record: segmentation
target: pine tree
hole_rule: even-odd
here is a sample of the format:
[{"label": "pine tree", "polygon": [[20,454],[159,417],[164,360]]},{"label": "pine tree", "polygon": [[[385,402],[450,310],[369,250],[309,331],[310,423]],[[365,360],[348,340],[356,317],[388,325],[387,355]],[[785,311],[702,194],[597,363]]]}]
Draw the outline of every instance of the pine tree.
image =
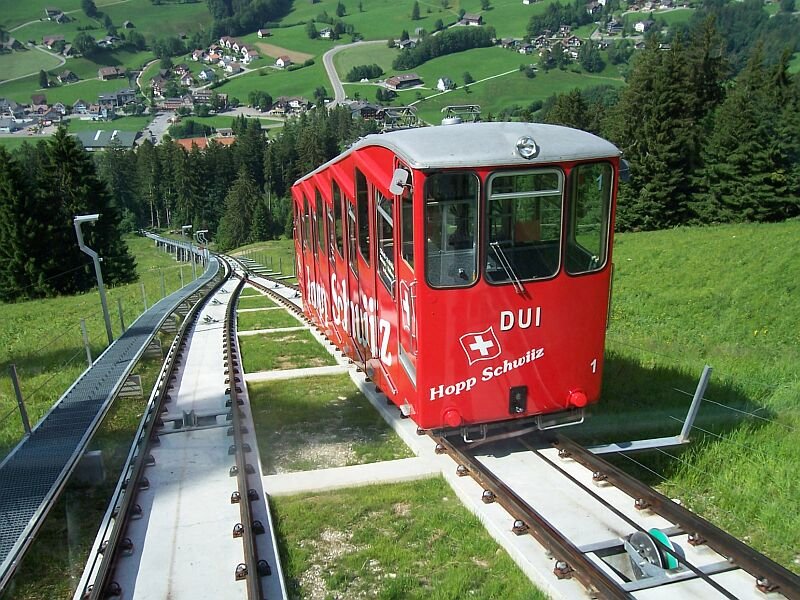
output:
[{"label": "pine tree", "polygon": [[420,19],[420,9],[418,1],[415,0],[415,1],[412,8],[411,19],[415,21]]},{"label": "pine tree", "polygon": [[56,290],[45,274],[45,269],[52,260],[51,249],[43,240],[49,240],[49,228],[44,218],[47,213],[32,183],[18,163],[4,148],[0,145],[0,300],[11,301],[53,295]]},{"label": "pine tree", "polygon": [[550,123],[586,130],[588,129],[589,117],[588,107],[579,88],[565,94],[559,94],[545,116],[544,121]]},{"label": "pine tree", "polygon": [[247,168],[243,166],[239,170],[237,178],[225,199],[225,212],[220,222],[217,234],[217,243],[221,251],[226,251],[251,242],[251,229],[255,208],[261,195]]}]

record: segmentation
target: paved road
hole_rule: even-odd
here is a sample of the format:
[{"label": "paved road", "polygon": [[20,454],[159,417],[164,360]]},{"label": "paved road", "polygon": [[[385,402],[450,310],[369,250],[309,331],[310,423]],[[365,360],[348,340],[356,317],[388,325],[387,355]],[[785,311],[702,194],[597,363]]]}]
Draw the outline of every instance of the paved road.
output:
[{"label": "paved road", "polygon": [[375,40],[373,41],[361,41],[337,46],[327,52],[323,56],[323,62],[333,90],[334,98],[327,106],[331,108],[342,102],[346,97],[342,83],[334,66],[333,59],[336,54],[341,51],[358,45],[375,44],[386,44],[385,40]]}]

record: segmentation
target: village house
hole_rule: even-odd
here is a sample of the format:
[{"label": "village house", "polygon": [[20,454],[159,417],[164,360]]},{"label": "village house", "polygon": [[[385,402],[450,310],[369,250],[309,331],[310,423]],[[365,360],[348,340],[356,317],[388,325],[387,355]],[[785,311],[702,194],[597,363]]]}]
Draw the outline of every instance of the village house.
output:
[{"label": "village house", "polygon": [[21,125],[15,120],[10,118],[2,117],[0,120],[0,133],[12,133],[20,129],[21,129]]},{"label": "village house", "polygon": [[236,74],[241,72],[242,70],[241,64],[238,62],[229,62],[225,68],[225,72],[229,74]]},{"label": "village house", "polygon": [[479,26],[483,25],[482,16],[477,14],[465,13],[462,18],[457,24],[468,26]]},{"label": "village house", "polygon": [[396,43],[397,47],[401,49],[401,50],[406,49],[412,49],[416,47],[416,43],[414,40],[408,39],[406,40],[402,40]]},{"label": "village house", "polygon": [[56,43],[65,41],[64,35],[50,35],[43,37],[42,44],[49,49],[53,49],[53,47]]},{"label": "village house", "polygon": [[126,69],[123,67],[119,67],[114,66],[110,67],[103,67],[98,70],[98,75],[100,79],[104,80],[108,80],[124,76],[126,73]]},{"label": "village house", "polygon": [[197,61],[203,60],[206,58],[206,54],[204,50],[200,49],[198,49],[193,51],[192,56],[192,60]]},{"label": "village house", "polygon": [[281,56],[277,58],[276,62],[276,66],[281,68],[285,68],[291,65],[292,63],[291,59],[287,56]]},{"label": "village house", "polygon": [[10,51],[23,48],[22,44],[15,38],[9,35],[6,40],[0,42],[0,50],[6,51]]},{"label": "village house", "polygon": [[67,109],[66,105],[61,102],[57,102],[52,105],[52,109],[62,115],[62,116],[67,114]]},{"label": "village house", "polygon": [[181,77],[180,80],[180,85],[183,86],[188,87],[194,84],[194,80],[191,74],[187,72],[187,74]]},{"label": "village house", "polygon": [[89,108],[89,104],[82,99],[78,99],[72,106],[72,114],[84,115],[88,113]]},{"label": "village house", "polygon": [[381,106],[364,101],[357,101],[350,103],[349,107],[351,111],[351,116],[355,118],[358,117],[367,120],[372,120],[376,118],[382,107]]},{"label": "village house", "polygon": [[417,86],[422,84],[423,82],[417,74],[413,73],[396,75],[386,79],[385,83],[387,88],[395,91],[401,89]]},{"label": "village house", "polygon": [[105,150],[110,147],[133,148],[136,139],[140,133],[115,130],[98,130],[94,131],[85,131],[74,134],[78,139],[86,150],[90,152]]},{"label": "village house", "polygon": [[79,81],[79,77],[73,72],[69,70],[66,70],[57,75],[57,79],[61,84],[65,84],[72,83]]},{"label": "village house", "polygon": [[126,88],[113,93],[104,94],[98,95],[98,104],[103,107],[110,108],[114,108],[121,107],[135,101],[136,95],[136,91],[130,88]]},{"label": "village house", "polygon": [[135,27],[133,23],[129,20],[125,20],[124,22],[123,20],[122,27],[124,29],[131,29]]},{"label": "village house", "polygon": [[187,74],[190,74],[190,69],[187,65],[182,63],[173,67],[173,71],[177,76],[181,77]]},{"label": "village house", "polygon": [[169,83],[167,79],[166,79],[160,75],[156,75],[151,81],[151,85],[154,96],[163,96],[163,93]]},{"label": "village house", "polygon": [[78,53],[76,49],[71,45],[73,44],[66,44],[63,49],[61,53],[64,57],[73,57],[78,55]]},{"label": "village house", "polygon": [[654,25],[654,21],[650,20],[645,21],[639,21],[634,24],[634,30],[638,33],[645,33]]},{"label": "village house", "polygon": [[117,36],[111,35],[107,35],[97,41],[96,44],[98,47],[108,49],[113,48],[114,44],[121,40]]},{"label": "village house", "polygon": [[608,22],[606,30],[609,35],[614,35],[622,33],[623,29],[623,23],[615,19],[612,19]]},{"label": "village house", "polygon": [[319,37],[322,39],[331,39],[333,36],[333,31],[331,28],[327,27],[322,29],[319,32]]},{"label": "village house", "polygon": [[246,65],[259,58],[259,54],[257,52],[253,51],[248,51],[246,55],[244,57],[242,61]]},{"label": "village house", "polygon": [[48,20],[61,24],[69,22],[69,19],[65,13],[61,9],[54,7],[48,7],[44,9],[46,18]]},{"label": "village house", "polygon": [[198,77],[201,81],[207,81],[205,82],[213,81],[216,77],[214,71],[210,69],[204,69],[199,72]]},{"label": "village house", "polygon": [[442,92],[455,88],[455,84],[450,78],[446,77],[440,77],[437,82],[436,89]]},{"label": "village house", "polygon": [[44,106],[48,106],[47,100],[45,94],[32,94],[31,97],[31,104],[34,109],[38,107]]},{"label": "village house", "polygon": [[259,29],[257,33],[258,37],[261,38],[269,37],[271,36],[271,32],[267,29]]},{"label": "village house", "polygon": [[0,98],[0,117],[10,118],[16,120],[23,120],[25,112],[24,106],[13,100],[9,100],[5,98]]},{"label": "village house", "polygon": [[194,105],[194,101],[191,95],[187,94],[182,97],[176,98],[166,98],[159,102],[157,106],[162,110],[175,111],[181,108],[192,108]]}]

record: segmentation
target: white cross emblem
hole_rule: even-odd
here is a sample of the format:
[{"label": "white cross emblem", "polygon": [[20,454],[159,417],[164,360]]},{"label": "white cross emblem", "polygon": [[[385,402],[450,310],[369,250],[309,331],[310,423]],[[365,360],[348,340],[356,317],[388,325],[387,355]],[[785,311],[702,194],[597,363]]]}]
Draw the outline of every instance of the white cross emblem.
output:
[{"label": "white cross emblem", "polygon": [[501,347],[492,327],[483,331],[473,332],[460,336],[460,342],[470,365],[483,360],[490,360],[498,357],[501,353]]}]

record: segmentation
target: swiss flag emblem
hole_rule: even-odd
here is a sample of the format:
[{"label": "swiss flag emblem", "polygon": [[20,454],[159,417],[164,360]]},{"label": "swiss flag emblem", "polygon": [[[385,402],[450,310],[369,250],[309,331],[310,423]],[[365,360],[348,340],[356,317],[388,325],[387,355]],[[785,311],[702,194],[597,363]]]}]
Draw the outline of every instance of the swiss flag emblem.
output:
[{"label": "swiss flag emblem", "polygon": [[460,342],[464,350],[470,365],[483,360],[489,360],[498,357],[501,353],[501,349],[500,344],[491,326],[487,329],[480,332],[466,334],[460,337]]}]

